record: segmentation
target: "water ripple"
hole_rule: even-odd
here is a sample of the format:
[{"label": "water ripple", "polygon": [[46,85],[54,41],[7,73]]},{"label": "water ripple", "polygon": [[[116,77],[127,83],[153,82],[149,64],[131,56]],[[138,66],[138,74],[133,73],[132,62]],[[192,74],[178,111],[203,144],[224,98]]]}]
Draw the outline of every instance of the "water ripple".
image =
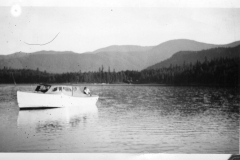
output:
[{"label": "water ripple", "polygon": [[32,86],[10,86],[0,86],[0,120],[1,140],[0,151],[25,152],[122,152],[134,153],[138,152],[147,153],[225,153],[231,154],[238,153],[239,145],[239,111],[240,99],[239,92],[233,89],[223,88],[197,87],[146,86],[136,85],[125,85],[89,86],[93,94],[99,95],[100,97],[97,103],[98,109],[98,113],[84,114],[77,113],[71,114],[64,110],[28,111],[24,112],[18,111],[18,107],[16,101],[16,90],[28,91],[32,89]]}]

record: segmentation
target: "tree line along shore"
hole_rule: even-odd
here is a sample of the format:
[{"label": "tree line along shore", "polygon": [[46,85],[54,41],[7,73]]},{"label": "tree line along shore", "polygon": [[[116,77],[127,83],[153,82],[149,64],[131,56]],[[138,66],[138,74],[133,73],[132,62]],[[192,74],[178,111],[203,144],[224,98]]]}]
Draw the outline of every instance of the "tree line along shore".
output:
[{"label": "tree line along shore", "polygon": [[177,85],[203,85],[212,86],[210,85],[218,86],[239,87],[240,73],[240,57],[234,58],[221,57],[208,61],[206,58],[204,62],[197,61],[195,64],[189,63],[185,63],[182,65],[169,65],[169,67],[164,67],[157,69],[147,69],[140,71],[131,71],[129,70],[116,72],[113,68],[112,72],[109,66],[106,71],[102,65],[98,71],[90,72],[80,72],[56,73],[49,73],[45,71],[41,71],[37,68],[36,70],[24,69],[14,69],[3,67],[5,68],[0,69],[0,84],[14,84],[47,83],[101,83],[114,84],[118,83],[139,84],[154,84]]}]

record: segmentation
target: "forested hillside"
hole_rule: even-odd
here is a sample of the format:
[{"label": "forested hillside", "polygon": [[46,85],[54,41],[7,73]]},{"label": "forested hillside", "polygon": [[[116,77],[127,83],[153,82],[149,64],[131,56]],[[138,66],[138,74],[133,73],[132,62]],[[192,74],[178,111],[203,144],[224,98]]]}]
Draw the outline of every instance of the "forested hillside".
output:
[{"label": "forested hillside", "polygon": [[56,74],[44,72],[38,70],[20,69],[19,70],[6,68],[0,70],[0,83],[7,83],[14,84],[15,81],[17,84],[24,83],[111,83],[132,83],[139,84],[152,83],[174,85],[206,85],[239,87],[240,79],[239,80],[240,62],[240,58],[238,57],[236,58],[220,58],[209,61],[206,58],[206,61],[202,62],[197,61],[195,64],[187,64],[182,66],[178,66],[178,65],[166,67],[159,69],[153,69],[140,71],[126,71],[116,72],[111,70],[110,68],[106,69],[105,70],[103,66],[99,68],[99,70],[95,72],[72,72],[60,74]]},{"label": "forested hillside", "polygon": [[164,67],[168,67],[171,65],[176,66],[174,65],[178,65],[180,66],[186,64],[193,64],[197,62],[203,62],[207,60],[211,61],[212,60],[217,58],[226,57],[230,58],[239,57],[240,55],[240,45],[233,47],[222,47],[214,48],[206,50],[196,51],[182,51],[175,53],[172,57],[154,65],[147,68],[148,69],[158,69]]}]

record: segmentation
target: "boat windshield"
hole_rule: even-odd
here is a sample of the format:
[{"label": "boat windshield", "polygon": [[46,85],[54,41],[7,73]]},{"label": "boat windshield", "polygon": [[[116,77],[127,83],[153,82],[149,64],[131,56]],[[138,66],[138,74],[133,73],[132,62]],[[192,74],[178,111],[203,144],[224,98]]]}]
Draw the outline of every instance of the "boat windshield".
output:
[{"label": "boat windshield", "polygon": [[43,84],[39,85],[38,85],[35,90],[36,92],[40,92],[45,93],[49,90],[51,86],[50,85],[46,85]]}]

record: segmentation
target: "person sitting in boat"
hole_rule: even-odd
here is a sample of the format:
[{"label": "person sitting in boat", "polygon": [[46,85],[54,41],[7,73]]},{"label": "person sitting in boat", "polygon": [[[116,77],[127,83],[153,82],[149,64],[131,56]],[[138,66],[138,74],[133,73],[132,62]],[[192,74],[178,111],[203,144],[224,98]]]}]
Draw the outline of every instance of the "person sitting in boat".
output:
[{"label": "person sitting in boat", "polygon": [[90,90],[86,87],[84,87],[83,93],[87,95],[90,95],[91,96]]}]

